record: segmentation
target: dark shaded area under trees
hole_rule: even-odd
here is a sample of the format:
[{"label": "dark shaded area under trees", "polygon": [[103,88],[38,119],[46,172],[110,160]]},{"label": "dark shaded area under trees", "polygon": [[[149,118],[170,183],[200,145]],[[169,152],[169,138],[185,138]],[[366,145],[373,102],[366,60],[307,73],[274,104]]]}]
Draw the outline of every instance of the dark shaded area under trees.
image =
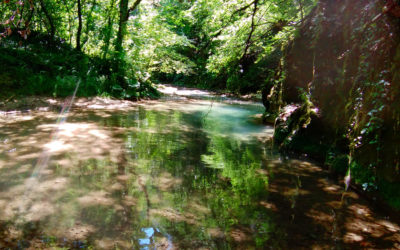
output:
[{"label": "dark shaded area under trees", "polygon": [[[380,194],[393,207],[400,208],[400,182],[399,161],[400,129],[399,124],[400,104],[398,100],[399,90],[399,12],[400,8],[395,1],[345,1],[339,5],[334,1],[320,1],[307,17],[294,38],[286,49],[281,74],[285,76],[271,93],[270,97],[279,96],[279,98],[269,98],[270,102],[293,104],[292,108],[280,113],[276,122],[275,139],[282,150],[301,152],[322,161],[338,174],[345,175],[350,170],[352,181],[361,189]],[[268,110],[273,113],[277,110]]]}]

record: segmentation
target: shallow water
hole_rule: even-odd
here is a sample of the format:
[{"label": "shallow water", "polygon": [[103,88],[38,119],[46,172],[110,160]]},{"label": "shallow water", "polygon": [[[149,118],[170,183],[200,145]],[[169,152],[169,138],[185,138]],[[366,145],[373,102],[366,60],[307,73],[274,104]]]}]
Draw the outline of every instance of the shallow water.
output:
[{"label": "shallow water", "polygon": [[121,109],[108,110],[106,105],[93,108],[73,108],[65,122],[56,123],[58,113],[49,111],[35,111],[17,114],[2,114],[0,122],[0,248],[40,248],[53,247],[109,249],[171,249],[288,248],[375,247],[392,248],[399,247],[399,228],[396,223],[373,211],[368,204],[354,193],[343,194],[343,188],[329,179],[325,171],[313,163],[284,157],[273,151],[271,138],[273,129],[260,124],[256,115],[263,112],[261,104],[221,99],[207,94],[207,100],[189,98],[191,90],[185,90],[176,98],[141,103]]}]

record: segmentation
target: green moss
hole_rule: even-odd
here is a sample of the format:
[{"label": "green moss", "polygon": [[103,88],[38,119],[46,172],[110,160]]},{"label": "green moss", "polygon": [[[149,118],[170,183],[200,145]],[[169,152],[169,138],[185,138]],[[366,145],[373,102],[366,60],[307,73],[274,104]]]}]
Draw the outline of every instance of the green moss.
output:
[{"label": "green moss", "polygon": [[266,124],[273,124],[271,125],[275,124],[275,121],[277,117],[277,114],[269,113],[267,112],[263,114],[262,119],[263,123]]}]

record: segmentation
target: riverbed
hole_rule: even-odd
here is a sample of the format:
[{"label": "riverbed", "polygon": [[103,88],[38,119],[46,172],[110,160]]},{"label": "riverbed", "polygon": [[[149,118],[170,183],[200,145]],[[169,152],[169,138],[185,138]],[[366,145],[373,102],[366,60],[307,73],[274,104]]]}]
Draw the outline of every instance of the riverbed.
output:
[{"label": "riverbed", "polygon": [[264,107],[260,103],[229,98],[198,90],[164,86],[159,89],[166,95],[159,100],[136,102],[122,101],[103,98],[75,99],[70,109],[66,108],[68,101],[51,98],[42,98],[25,105],[15,104],[16,110],[4,109],[0,114],[0,248],[50,248],[54,247],[108,249],[250,249],[281,248],[285,249],[400,248],[399,224],[393,218],[374,210],[368,202],[353,192],[344,192],[344,187],[325,170],[311,161],[294,158],[279,154],[273,147],[273,127],[263,125],[259,119]]}]

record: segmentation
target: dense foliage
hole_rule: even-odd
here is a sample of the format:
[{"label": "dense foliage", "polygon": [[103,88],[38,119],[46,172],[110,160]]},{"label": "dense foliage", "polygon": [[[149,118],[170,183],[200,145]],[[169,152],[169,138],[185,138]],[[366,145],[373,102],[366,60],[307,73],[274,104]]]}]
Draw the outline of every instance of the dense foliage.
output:
[{"label": "dense foliage", "polygon": [[[208,1],[202,0],[196,1],[98,0],[54,1],[46,0],[5,0],[0,6],[0,15],[2,22],[2,46],[15,60],[5,56],[1,58],[3,65],[13,65],[28,70],[23,75],[29,75],[28,79],[18,79],[17,85],[43,84],[30,78],[47,78],[41,82],[48,83],[41,92],[49,94],[64,95],[69,93],[57,90],[60,85],[75,85],[76,79],[81,77],[89,89],[82,91],[88,95],[106,93],[126,98],[136,98],[150,91],[152,82],[166,81],[228,90],[239,93],[256,92],[263,87],[265,80],[273,76],[272,70],[278,66],[282,53],[282,47],[301,23],[313,4],[312,0],[249,0],[227,1],[218,0]],[[30,63],[26,63],[25,57],[32,58],[33,64],[44,60],[49,62],[58,61],[54,64],[59,69],[39,69]],[[8,79],[9,75],[3,74],[3,79]],[[16,75],[21,72],[9,72]]]}]

